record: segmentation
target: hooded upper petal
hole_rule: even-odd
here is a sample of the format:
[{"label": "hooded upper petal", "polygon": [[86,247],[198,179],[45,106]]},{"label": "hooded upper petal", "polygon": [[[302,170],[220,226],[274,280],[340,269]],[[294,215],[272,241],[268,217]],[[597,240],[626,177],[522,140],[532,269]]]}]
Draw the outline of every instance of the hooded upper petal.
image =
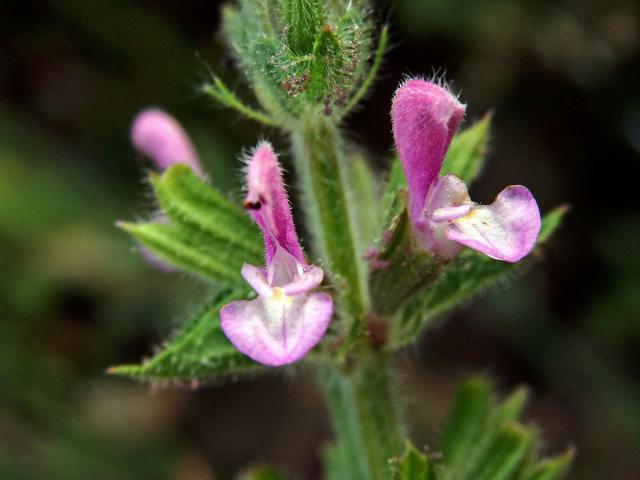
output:
[{"label": "hooded upper petal", "polygon": [[310,294],[289,296],[284,293],[282,289],[276,288],[273,295],[268,298],[260,296],[253,300],[232,302],[221,309],[220,315],[222,328],[226,335],[239,351],[260,363],[270,366],[280,366],[298,361],[304,356],[318,343],[325,333],[333,312],[333,303],[330,296],[320,292]]},{"label": "hooded upper petal", "polygon": [[247,167],[247,181],[248,191],[244,204],[263,232],[265,243],[267,264],[269,264],[276,252],[276,247],[279,245],[301,263],[305,263],[304,254],[298,240],[284,183],[280,165],[271,145],[267,142],[261,142],[254,151]]},{"label": "hooded upper petal", "polygon": [[495,259],[511,262],[517,262],[529,253],[534,246],[541,226],[540,214],[536,201],[531,193],[526,187],[517,185],[508,187],[502,190],[491,205],[474,207],[467,215],[452,220],[446,232],[447,238],[481,252]]},{"label": "hooded upper petal", "polygon": [[429,189],[438,176],[448,147],[464,115],[465,107],[446,89],[432,82],[418,79],[413,79],[403,83],[397,90],[394,96],[391,113],[395,143],[408,182],[409,192],[409,211],[414,224],[421,221],[425,200]]},{"label": "hooded upper petal", "polygon": [[169,114],[159,109],[146,109],[135,118],[131,128],[131,140],[135,148],[150,158],[159,168],[163,170],[177,163],[183,163],[188,165],[200,176],[204,173],[195,149],[188,136],[178,122]]}]

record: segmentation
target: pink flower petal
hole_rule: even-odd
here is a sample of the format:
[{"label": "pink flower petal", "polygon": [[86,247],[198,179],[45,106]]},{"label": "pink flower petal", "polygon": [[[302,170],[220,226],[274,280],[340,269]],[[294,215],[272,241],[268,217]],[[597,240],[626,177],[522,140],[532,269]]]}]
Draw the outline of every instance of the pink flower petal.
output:
[{"label": "pink flower petal", "polygon": [[323,271],[320,267],[312,266],[292,282],[282,287],[286,295],[297,295],[305,293],[318,287],[322,283],[323,277]]},{"label": "pink flower petal", "polygon": [[490,206],[480,206],[473,208],[469,214],[465,216],[452,221],[446,233],[446,237],[485,254],[495,259],[510,262],[517,262],[531,251],[535,244],[541,225],[540,213],[536,202],[530,191],[525,186],[511,186],[504,189]]},{"label": "pink flower petal", "polygon": [[316,293],[305,295],[288,296],[280,289],[276,289],[275,295],[269,299],[261,297],[248,301],[237,301],[224,306],[220,313],[221,326],[225,334],[237,349],[257,362],[269,366],[280,366],[298,361],[318,343],[326,331],[333,312],[333,303],[331,297],[323,293]]},{"label": "pink flower petal", "polygon": [[262,142],[255,150],[248,164],[247,175],[248,194],[245,200],[245,206],[261,229],[265,239],[267,265],[276,253],[276,248],[278,244],[301,263],[306,264],[303,252],[296,233],[289,203],[283,180],[281,168],[276,155],[268,142]]},{"label": "pink flower petal", "polygon": [[419,222],[415,223],[415,228],[419,244],[426,250],[447,259],[455,256],[463,249],[462,245],[447,238],[446,233],[450,221],[469,213],[473,205],[469,197],[466,185],[460,178],[454,175],[447,175],[435,181],[427,195],[423,214]]},{"label": "pink flower petal", "polygon": [[196,152],[187,134],[173,117],[160,109],[148,109],[138,114],[133,123],[131,130],[131,140],[136,149],[148,157],[162,170],[166,169],[175,164],[182,163],[189,165],[195,173],[203,177],[204,173]]},{"label": "pink flower petal", "polygon": [[272,296],[272,287],[268,284],[266,276],[263,270],[250,264],[245,263],[242,267],[241,274],[245,280],[259,295],[267,297]]},{"label": "pink flower petal", "polygon": [[396,147],[408,182],[409,192],[409,212],[414,223],[419,222],[422,214],[425,200],[429,189],[438,176],[448,147],[464,115],[465,107],[447,90],[433,83],[418,79],[412,79],[402,84],[397,90],[393,100],[391,113]]}]

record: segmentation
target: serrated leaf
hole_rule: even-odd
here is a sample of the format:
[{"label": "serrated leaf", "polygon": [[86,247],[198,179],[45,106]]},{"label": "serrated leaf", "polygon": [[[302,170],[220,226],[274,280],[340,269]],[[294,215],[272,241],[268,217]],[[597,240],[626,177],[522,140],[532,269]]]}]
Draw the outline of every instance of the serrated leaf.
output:
[{"label": "serrated leaf", "polygon": [[491,116],[492,115],[488,114],[482,119],[469,128],[455,135],[447,152],[440,175],[455,174],[470,185],[480,172],[484,164],[486,155],[490,130]]},{"label": "serrated leaf", "polygon": [[232,203],[214,188],[206,184],[185,165],[177,164],[168,169],[159,177],[153,177],[151,181],[158,200],[163,210],[176,225],[184,225],[204,232],[206,236],[216,240],[227,242],[236,248],[239,256],[244,257],[246,262],[258,264],[262,261],[263,251],[262,240],[258,229],[246,213],[236,205]]},{"label": "serrated leaf", "polygon": [[204,239],[201,233],[169,224],[157,223],[142,223],[136,224],[121,222],[117,225],[128,232],[162,261],[179,269],[196,275],[206,281],[211,281],[227,285],[234,285],[241,289],[247,289],[246,284],[239,273],[244,261],[242,255],[238,255],[235,245],[211,238]]},{"label": "serrated leaf", "polygon": [[395,480],[437,480],[433,460],[424,454],[420,452],[407,440],[404,454],[394,461],[393,467]]},{"label": "serrated leaf", "polygon": [[[517,263],[499,262],[467,248],[449,263],[438,280],[423,291],[408,300],[396,316],[397,321],[393,324],[392,341],[392,346],[397,347],[410,342],[419,334],[430,319],[472,298],[483,290],[500,282],[504,282],[525,270],[532,260],[526,259]],[[560,224],[564,214],[568,210],[563,205],[548,213],[543,219],[541,231],[545,233],[539,236],[536,249],[547,241]]]},{"label": "serrated leaf", "polygon": [[559,456],[552,458],[543,460],[535,464],[528,472],[523,475],[523,480],[560,480],[564,478],[570,467],[573,460],[574,454],[572,450],[570,450]]},{"label": "serrated leaf", "polygon": [[456,469],[459,464],[465,464],[468,460],[468,451],[473,448],[485,432],[489,421],[491,410],[491,384],[485,380],[479,378],[465,382],[459,389],[451,412],[445,425],[440,446],[444,457],[444,462],[450,470]]},{"label": "serrated leaf", "polygon": [[222,375],[233,375],[258,370],[262,367],[238,351],[228,340],[220,328],[219,311],[226,304],[239,298],[237,293],[226,291],[220,293],[210,302],[202,308],[185,323],[172,338],[167,341],[153,357],[137,365],[123,365],[110,368],[109,373],[145,380],[157,381],[190,382],[207,380]]}]

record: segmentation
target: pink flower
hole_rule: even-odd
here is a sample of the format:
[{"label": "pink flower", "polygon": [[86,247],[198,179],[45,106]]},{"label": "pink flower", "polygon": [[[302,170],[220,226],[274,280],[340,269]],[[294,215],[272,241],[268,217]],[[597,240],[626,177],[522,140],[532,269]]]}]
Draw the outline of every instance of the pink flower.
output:
[{"label": "pink flower", "polygon": [[518,185],[506,187],[489,206],[477,205],[471,201],[465,183],[455,175],[439,176],[447,149],[464,115],[465,107],[446,89],[433,83],[418,79],[412,79],[402,84],[395,93],[391,112],[395,142],[408,183],[409,193],[409,213],[419,245],[426,250],[445,258],[453,258],[465,245],[498,260],[515,262],[527,255],[535,244],[541,225],[540,214],[536,201],[526,187]]},{"label": "pink flower", "polygon": [[247,170],[248,193],[244,205],[263,232],[265,243],[266,268],[245,264],[240,273],[258,295],[255,299],[247,301],[236,301],[224,306],[220,313],[222,330],[238,350],[258,362],[270,366],[280,366],[298,361],[318,343],[325,333],[333,313],[333,302],[330,296],[321,292],[312,292],[322,283],[323,269],[307,264],[296,233],[279,163],[271,145],[265,142],[258,145],[249,162]]},{"label": "pink flower", "polygon": [[194,147],[187,134],[176,120],[166,112],[158,109],[147,109],[138,114],[131,127],[131,140],[136,149],[151,159],[159,169],[164,170],[177,163],[182,163],[190,166],[194,172],[203,177],[204,172]]}]

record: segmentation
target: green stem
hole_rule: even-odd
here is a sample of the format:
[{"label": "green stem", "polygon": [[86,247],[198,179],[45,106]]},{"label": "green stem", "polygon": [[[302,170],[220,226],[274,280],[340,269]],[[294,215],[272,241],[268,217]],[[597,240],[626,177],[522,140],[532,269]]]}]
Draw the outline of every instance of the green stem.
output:
[{"label": "green stem", "polygon": [[342,139],[338,128],[331,119],[317,112],[301,119],[298,128],[292,132],[292,143],[295,163],[310,229],[314,237],[316,253],[326,261],[336,290],[342,313],[348,315],[350,332],[359,332],[363,316],[368,304],[368,296],[366,276],[366,267],[358,249],[358,230],[355,225],[356,215],[354,202],[350,202],[349,181]]},{"label": "green stem", "polygon": [[389,476],[389,459],[400,452],[402,444],[401,428],[390,387],[388,366],[384,357],[367,354],[360,358],[360,362],[349,374],[339,370],[334,366],[324,366],[320,373],[320,377],[327,400],[335,436],[335,443],[327,455],[327,478],[334,480],[341,479],[362,480],[386,480]]}]

